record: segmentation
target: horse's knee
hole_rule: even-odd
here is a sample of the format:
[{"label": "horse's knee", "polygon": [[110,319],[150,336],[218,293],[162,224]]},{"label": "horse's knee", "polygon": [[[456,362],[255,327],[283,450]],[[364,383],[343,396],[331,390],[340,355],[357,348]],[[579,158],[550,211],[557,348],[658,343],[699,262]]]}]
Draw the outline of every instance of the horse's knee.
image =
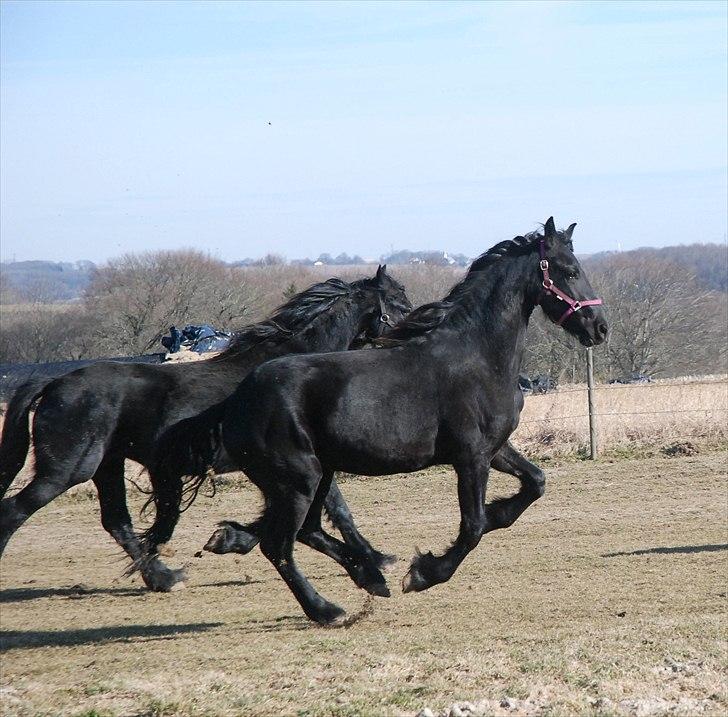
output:
[{"label": "horse's knee", "polygon": [[530,483],[530,487],[535,496],[536,500],[545,494],[546,486],[546,477],[542,470],[537,468],[529,475]]}]

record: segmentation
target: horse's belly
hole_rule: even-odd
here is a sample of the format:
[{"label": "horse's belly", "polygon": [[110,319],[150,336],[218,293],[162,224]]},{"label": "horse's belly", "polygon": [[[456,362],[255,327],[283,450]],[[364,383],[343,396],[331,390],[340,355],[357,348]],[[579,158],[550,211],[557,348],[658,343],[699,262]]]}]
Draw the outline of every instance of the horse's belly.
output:
[{"label": "horse's belly", "polygon": [[331,461],[329,467],[335,470],[360,475],[380,476],[401,473],[408,473],[425,468],[433,463],[432,456],[423,454],[415,456],[411,455],[387,456],[380,453],[352,453],[347,455],[340,454]]},{"label": "horse's belly", "polygon": [[364,475],[383,475],[417,470],[432,464],[435,453],[436,429],[421,422],[395,420],[390,416],[378,415],[366,420],[347,421],[341,420],[331,422],[322,446],[327,456],[327,461],[333,469]]}]

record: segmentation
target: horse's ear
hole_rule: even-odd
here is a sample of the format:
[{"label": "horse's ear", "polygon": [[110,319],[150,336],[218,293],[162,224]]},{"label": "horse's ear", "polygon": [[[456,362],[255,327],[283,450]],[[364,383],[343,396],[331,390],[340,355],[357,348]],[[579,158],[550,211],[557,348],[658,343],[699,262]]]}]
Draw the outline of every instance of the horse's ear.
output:
[{"label": "horse's ear", "polygon": [[556,230],[554,220],[551,215],[544,225],[544,243],[546,248],[549,249],[551,248],[556,237]]},{"label": "horse's ear", "polygon": [[377,270],[376,277],[377,282],[381,284],[383,279],[386,275],[386,273],[387,265],[385,264],[383,265],[379,265]]},{"label": "horse's ear", "polygon": [[568,241],[571,241],[572,235],[574,230],[577,225],[576,223],[572,223],[565,231],[565,236]]}]

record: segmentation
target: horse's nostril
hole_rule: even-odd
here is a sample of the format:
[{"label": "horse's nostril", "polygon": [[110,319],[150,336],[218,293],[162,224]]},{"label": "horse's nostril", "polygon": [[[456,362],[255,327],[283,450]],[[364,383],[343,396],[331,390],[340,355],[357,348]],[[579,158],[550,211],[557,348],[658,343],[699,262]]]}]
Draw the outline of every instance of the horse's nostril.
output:
[{"label": "horse's nostril", "polygon": [[606,323],[604,322],[599,322],[597,326],[597,330],[598,334],[602,337],[606,337],[606,336],[608,332],[608,327]]}]

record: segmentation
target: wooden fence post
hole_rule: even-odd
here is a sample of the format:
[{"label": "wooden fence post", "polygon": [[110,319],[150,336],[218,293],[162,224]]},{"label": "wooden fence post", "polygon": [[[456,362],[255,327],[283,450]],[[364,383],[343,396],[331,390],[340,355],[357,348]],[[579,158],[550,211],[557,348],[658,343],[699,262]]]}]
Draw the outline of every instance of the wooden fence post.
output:
[{"label": "wooden fence post", "polygon": [[595,408],[594,397],[593,357],[591,348],[586,348],[587,358],[587,373],[588,395],[589,428],[590,440],[590,459],[593,460],[597,458],[598,454],[597,423],[597,417]]}]

